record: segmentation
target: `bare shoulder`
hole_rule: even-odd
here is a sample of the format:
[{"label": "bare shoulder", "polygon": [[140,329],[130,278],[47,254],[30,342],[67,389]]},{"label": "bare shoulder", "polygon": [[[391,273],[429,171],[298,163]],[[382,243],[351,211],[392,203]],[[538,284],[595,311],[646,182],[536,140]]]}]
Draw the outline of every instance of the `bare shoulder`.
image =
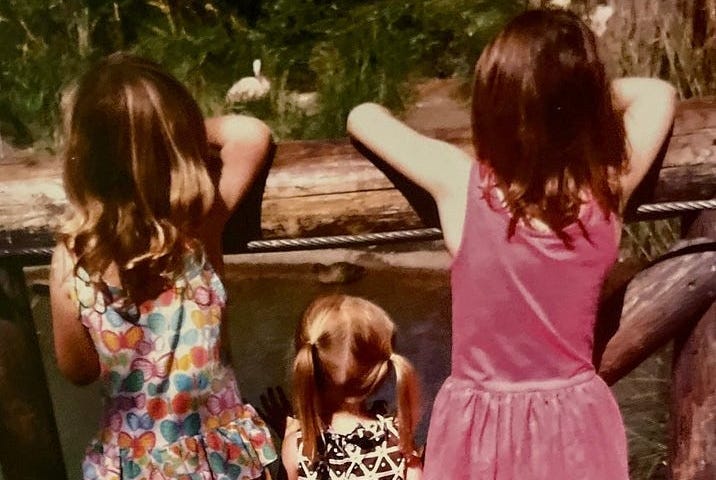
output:
[{"label": "bare shoulder", "polygon": [[410,465],[406,467],[406,480],[422,480],[423,472],[422,465]]},{"label": "bare shoulder", "polygon": [[205,120],[209,142],[217,144],[222,146],[229,141],[265,144],[269,142],[271,135],[271,131],[267,125],[262,121],[254,117],[243,115],[223,115],[225,116],[210,117]]},{"label": "bare shoulder", "polygon": [[441,151],[443,157],[439,160],[445,163],[449,168],[448,174],[451,176],[449,180],[450,190],[463,187],[467,191],[469,176],[472,168],[476,160],[466,152],[454,145],[441,142],[443,144]]},{"label": "bare shoulder", "polygon": [[429,191],[439,203],[441,196],[455,188],[455,180],[460,178],[469,167],[471,159],[467,153],[453,145],[424,135],[410,127],[398,119],[388,110],[380,105],[372,103],[357,105],[350,113],[347,123],[347,130],[352,137],[417,184]]},{"label": "bare shoulder", "polygon": [[676,102],[676,91],[672,85],[662,79],[633,77],[617,79],[612,83],[612,87],[616,106],[624,111],[624,124],[627,144],[628,160],[628,170],[619,178],[623,194],[623,203],[625,203],[651,167],[667,137],[670,131],[674,118]]}]

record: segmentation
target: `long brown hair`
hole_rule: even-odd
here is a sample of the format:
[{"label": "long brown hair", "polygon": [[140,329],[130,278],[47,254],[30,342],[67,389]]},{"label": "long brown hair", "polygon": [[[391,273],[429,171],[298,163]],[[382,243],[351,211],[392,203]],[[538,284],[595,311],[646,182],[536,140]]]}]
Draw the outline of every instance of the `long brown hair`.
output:
[{"label": "long brown hair", "polygon": [[213,202],[214,188],[205,163],[209,151],[202,113],[191,95],[177,80],[151,61],[125,53],[115,53],[103,59],[82,77],[71,94],[70,109],[66,113],[66,146],[64,154],[64,184],[71,207],[71,218],[60,231],[60,238],[77,257],[77,268],[82,267],[96,280],[114,261],[118,268],[122,285],[132,299],[140,301],[155,295],[183,270],[184,256],[188,249],[198,253],[198,243],[192,239],[194,230]]},{"label": "long brown hair", "polygon": [[411,455],[414,449],[413,435],[418,416],[418,380],[414,369],[409,361],[393,351],[395,326],[385,311],[377,305],[362,298],[343,295],[333,295],[318,298],[308,307],[296,331],[295,342],[296,355],[293,367],[293,390],[295,407],[301,424],[303,443],[303,454],[312,459],[317,453],[316,438],[329,425],[332,415],[347,403],[361,402],[378,388],[385,379],[392,365],[396,375],[397,419],[401,449],[405,455]]},{"label": "long brown hair", "polygon": [[578,221],[579,208],[586,194],[592,195],[606,216],[619,211],[620,191],[616,178],[627,168],[626,142],[622,115],[613,104],[610,83],[598,55],[594,34],[575,14],[564,10],[530,10],[515,17],[484,50],[477,62],[472,101],[472,119],[473,141],[478,158],[490,171],[494,185],[504,193],[504,200],[511,214],[508,236],[513,235],[518,222],[537,218],[544,222],[570,247],[571,239],[563,228]]}]

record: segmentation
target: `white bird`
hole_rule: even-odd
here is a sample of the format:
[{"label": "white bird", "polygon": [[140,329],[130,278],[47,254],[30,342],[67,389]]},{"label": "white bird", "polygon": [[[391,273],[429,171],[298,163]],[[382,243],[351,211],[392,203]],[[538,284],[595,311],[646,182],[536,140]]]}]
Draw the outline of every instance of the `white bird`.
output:
[{"label": "white bird", "polygon": [[253,67],[254,77],[244,77],[237,81],[228,91],[226,97],[226,102],[241,102],[257,100],[266,96],[271,88],[271,84],[269,80],[261,74],[261,60],[256,58],[253,62]]},{"label": "white bird", "polygon": [[609,5],[597,5],[588,18],[590,26],[597,37],[601,37],[606,32],[608,20],[612,17],[615,11],[613,6]]},{"label": "white bird", "polygon": [[551,0],[550,3],[551,6],[565,9],[569,7],[571,3],[571,0]]}]

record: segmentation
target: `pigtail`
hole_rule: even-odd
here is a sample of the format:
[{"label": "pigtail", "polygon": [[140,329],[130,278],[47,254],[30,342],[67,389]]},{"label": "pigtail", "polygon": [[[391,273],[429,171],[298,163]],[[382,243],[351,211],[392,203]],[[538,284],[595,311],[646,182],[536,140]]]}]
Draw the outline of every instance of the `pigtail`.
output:
[{"label": "pigtail", "polygon": [[415,447],[414,440],[414,432],[419,416],[419,388],[418,379],[414,368],[410,362],[403,356],[392,352],[390,359],[396,374],[396,396],[398,429],[400,438],[400,446],[403,453],[407,457],[414,454]]},{"label": "pigtail", "polygon": [[295,401],[295,409],[301,425],[303,444],[303,453],[307,458],[312,459],[316,456],[317,445],[316,440],[322,429],[320,399],[317,390],[314,356],[314,345],[305,342],[298,350],[293,367],[293,389]]}]

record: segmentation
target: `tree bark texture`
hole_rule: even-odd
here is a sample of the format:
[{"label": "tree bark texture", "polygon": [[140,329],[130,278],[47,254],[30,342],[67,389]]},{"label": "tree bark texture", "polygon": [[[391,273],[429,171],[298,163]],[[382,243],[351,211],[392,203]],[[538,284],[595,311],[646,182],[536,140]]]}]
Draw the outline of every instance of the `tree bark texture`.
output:
[{"label": "tree bark texture", "polygon": [[[716,303],[712,302],[710,307],[692,328],[683,330],[675,342],[671,394],[671,420],[670,467],[672,480],[704,480],[716,478]],[[716,241],[716,211],[708,211],[701,214],[691,226],[688,236],[707,237]],[[710,285],[712,291],[716,290],[716,281]],[[712,261],[711,268],[716,270],[716,266]]]},{"label": "tree bark texture", "polygon": [[716,250],[713,242],[706,238],[700,238],[689,242],[680,242],[661,258],[634,277],[625,288],[617,289],[603,299],[600,309],[601,314],[599,322],[603,325],[619,325],[615,334],[609,339],[601,359],[597,359],[600,375],[611,385],[628,373],[654,352],[672,339],[676,334],[694,326],[697,321],[711,305],[716,297]]},{"label": "tree bark texture", "polygon": [[5,480],[40,480],[66,477],[63,459],[51,401],[31,312],[21,264],[13,259],[0,259],[0,463]]},{"label": "tree bark texture", "polygon": [[[378,159],[373,159],[378,168],[347,140],[330,141],[301,141],[283,142],[277,146],[272,165],[265,176],[265,183],[256,186],[259,193],[253,213],[244,208],[244,213],[260,224],[248,230],[247,239],[315,236],[387,231],[437,225],[437,219],[434,204],[427,194],[398,175]],[[664,147],[664,155],[634,197],[633,207],[638,203],[712,199],[716,196],[716,98],[685,101],[680,104],[670,140]],[[18,246],[18,238],[24,234],[24,243],[29,236],[51,232],[60,224],[66,204],[57,158],[38,162],[34,157],[3,165],[0,180],[0,249]],[[425,133],[459,146],[468,152],[472,151],[469,128],[439,129]],[[260,198],[260,218],[256,215]]]}]

